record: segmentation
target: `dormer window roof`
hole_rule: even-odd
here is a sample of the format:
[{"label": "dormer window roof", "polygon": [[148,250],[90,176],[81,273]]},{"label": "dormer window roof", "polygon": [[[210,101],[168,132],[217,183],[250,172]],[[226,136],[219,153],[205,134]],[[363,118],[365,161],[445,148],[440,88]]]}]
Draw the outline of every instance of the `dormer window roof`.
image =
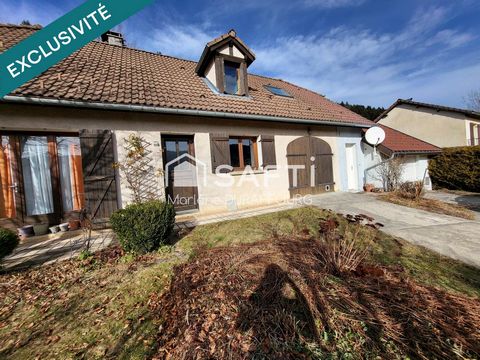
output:
[{"label": "dormer window roof", "polygon": [[248,85],[247,68],[255,59],[255,55],[236,34],[235,30],[230,30],[229,32],[208,43],[205,48],[195,70],[198,75],[207,79],[220,93],[224,94],[244,96],[248,94]]}]

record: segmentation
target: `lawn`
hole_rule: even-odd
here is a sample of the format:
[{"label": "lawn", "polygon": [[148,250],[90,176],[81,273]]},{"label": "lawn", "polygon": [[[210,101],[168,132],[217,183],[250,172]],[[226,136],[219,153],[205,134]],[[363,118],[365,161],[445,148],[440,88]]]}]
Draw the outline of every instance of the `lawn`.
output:
[{"label": "lawn", "polygon": [[[260,288],[259,279],[269,272],[281,278],[280,269],[287,259],[294,260],[302,253],[305,264],[312,264],[310,240],[319,236],[319,222],[333,215],[315,208],[302,208],[257,217],[200,226],[184,236],[173,246],[163,247],[160,252],[136,258],[122,254],[117,248],[109,249],[85,260],[72,260],[18,273],[0,275],[0,358],[24,359],[105,358],[143,359],[154,356],[163,358],[167,349],[181,339],[186,346],[207,346],[208,354],[219,354],[221,342],[210,341],[208,337],[238,335],[242,352],[260,356],[252,342],[252,332],[262,333],[263,328],[228,328],[234,320],[215,319],[219,313],[229,317],[238,316],[237,310],[225,309],[217,313],[210,311],[204,313],[211,323],[224,327],[199,330],[194,327],[206,321],[195,315],[195,298],[187,290],[198,295],[198,304],[212,305],[212,309],[221,308],[251,297],[253,289]],[[415,298],[423,296],[430,302],[432,298],[446,299],[452,303],[463,302],[477,306],[480,298],[480,270],[394,238],[373,228],[352,224],[338,216],[340,234],[356,234],[361,248],[368,247],[367,262],[381,269],[388,275],[367,277],[363,274],[346,277],[321,273],[322,297],[339,296],[349,289],[366,295],[371,291],[377,291],[379,285],[398,288],[394,295],[406,302],[404,282],[418,290]],[[366,334],[376,328],[360,307],[358,314],[348,314],[353,325],[349,330],[331,327],[329,331],[322,328],[329,323],[313,316],[315,332],[323,339],[321,345],[317,337],[297,327],[306,321],[304,315],[297,317],[284,313],[280,319],[291,325],[284,333],[294,339],[299,348],[282,348],[294,357],[308,356],[322,358],[327,348],[331,354],[351,354],[368,344]],[[309,297],[299,302],[305,281],[296,279],[300,276],[297,271],[287,272],[292,281],[286,295],[285,309],[302,307]],[[342,305],[331,309],[334,318],[343,319],[346,315]],[[394,353],[399,344],[386,339],[385,347]],[[216,285],[198,294],[198,283]],[[188,326],[181,335],[171,337],[183,325]],[[183,338],[192,331],[200,339]],[[285,257],[293,243],[298,250]],[[237,293],[217,293],[222,290],[236,289]],[[234,271],[238,264],[246,264],[239,273]],[[312,267],[312,280],[319,276]],[[354,320],[359,313],[366,321]],[[451,347],[463,344],[453,341]],[[479,336],[474,330],[470,337]],[[253,314],[247,311],[247,318]],[[335,324],[345,324],[339,320]]]}]

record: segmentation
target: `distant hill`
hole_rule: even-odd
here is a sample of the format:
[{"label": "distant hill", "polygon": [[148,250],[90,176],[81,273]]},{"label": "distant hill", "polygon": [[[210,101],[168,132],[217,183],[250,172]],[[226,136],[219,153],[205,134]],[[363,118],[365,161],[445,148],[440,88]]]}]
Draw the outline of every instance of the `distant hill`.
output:
[{"label": "distant hill", "polygon": [[355,104],[350,104],[347,102],[343,102],[343,101],[339,104],[362,116],[370,120],[374,120],[381,114],[385,111],[385,108],[381,107],[374,107]]}]

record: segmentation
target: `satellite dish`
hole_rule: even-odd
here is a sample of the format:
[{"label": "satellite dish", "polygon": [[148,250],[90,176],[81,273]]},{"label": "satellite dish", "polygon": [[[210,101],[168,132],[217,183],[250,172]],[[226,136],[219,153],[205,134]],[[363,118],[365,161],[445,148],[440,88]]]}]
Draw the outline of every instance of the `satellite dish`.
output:
[{"label": "satellite dish", "polygon": [[385,131],[381,128],[377,126],[376,126],[369,128],[366,132],[365,136],[365,140],[371,145],[375,147],[380,144],[385,140]]}]

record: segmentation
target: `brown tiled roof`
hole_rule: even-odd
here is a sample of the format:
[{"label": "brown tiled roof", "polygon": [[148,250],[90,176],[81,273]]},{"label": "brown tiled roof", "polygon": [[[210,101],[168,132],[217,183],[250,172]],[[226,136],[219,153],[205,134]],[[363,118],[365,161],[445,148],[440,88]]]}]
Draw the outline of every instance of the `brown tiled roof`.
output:
[{"label": "brown tiled roof", "polygon": [[[314,92],[281,80],[249,74],[250,98],[220,95],[213,93],[204,80],[195,74],[196,62],[125,47],[121,47],[93,41],[35,79],[23,85],[10,95],[93,102],[147,106],[268,116],[307,120],[329,121],[370,126],[372,122]],[[35,32],[37,28],[24,26],[0,25],[0,51],[3,51]],[[293,95],[293,99],[274,95],[264,88],[265,84],[283,88]]]},{"label": "brown tiled roof", "polygon": [[476,119],[480,119],[480,112],[475,111],[467,109],[464,109],[432,104],[414,101],[411,99],[399,99],[394,103],[374,120],[376,123],[388,115],[388,113],[396,107],[403,104],[419,107],[428,108],[436,110],[439,112],[441,111],[459,113]]},{"label": "brown tiled roof", "polygon": [[380,146],[379,144],[379,149],[389,154],[396,153],[414,153],[431,154],[438,153],[442,151],[439,147],[436,146],[416,138],[394,129],[383,125],[378,124],[385,132],[386,136],[384,141]]}]

